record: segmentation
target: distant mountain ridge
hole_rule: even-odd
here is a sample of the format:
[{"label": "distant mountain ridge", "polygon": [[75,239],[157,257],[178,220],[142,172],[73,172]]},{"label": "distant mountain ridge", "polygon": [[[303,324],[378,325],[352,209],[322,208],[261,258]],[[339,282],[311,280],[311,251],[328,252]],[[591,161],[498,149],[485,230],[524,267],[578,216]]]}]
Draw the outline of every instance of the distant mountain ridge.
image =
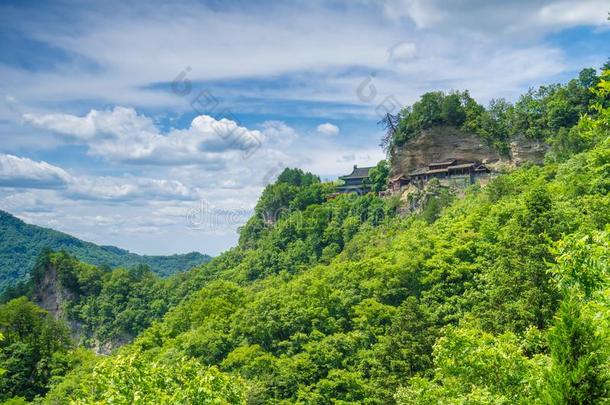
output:
[{"label": "distant mountain ridge", "polygon": [[148,265],[156,273],[161,276],[167,276],[197,266],[210,260],[210,256],[195,252],[165,256],[139,255],[114,246],[102,246],[89,242],[83,241],[70,235],[51,229],[28,224],[7,212],[0,210],[0,291],[10,285],[26,278],[37,257],[45,247],[54,250],[65,250],[84,262],[99,266],[106,265],[112,268],[119,267],[130,267],[140,264]]}]

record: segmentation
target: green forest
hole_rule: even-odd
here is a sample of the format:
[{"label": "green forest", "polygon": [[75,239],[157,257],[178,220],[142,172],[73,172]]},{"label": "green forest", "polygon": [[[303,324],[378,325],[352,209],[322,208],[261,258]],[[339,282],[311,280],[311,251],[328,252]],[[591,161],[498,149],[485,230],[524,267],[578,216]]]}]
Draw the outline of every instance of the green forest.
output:
[{"label": "green forest", "polygon": [[[84,263],[67,251],[44,251],[31,267],[29,282],[23,285],[21,297],[6,295],[0,307],[0,401],[4,404],[434,404],[609,404],[610,398],[610,70],[587,69],[569,83],[532,89],[513,105],[499,100],[484,109],[465,92],[426,94],[412,106],[404,109],[385,142],[390,151],[431,126],[449,125],[472,130],[502,150],[508,140],[519,134],[551,144],[545,165],[526,165],[496,176],[487,186],[472,185],[463,196],[440,194],[415,214],[402,215],[397,197],[380,197],[377,193],[334,195],[335,186],[299,169],[287,169],[262,194],[250,220],[240,229],[239,244],[205,264],[167,278],[160,278],[147,267],[115,268]],[[57,319],[34,303],[50,280],[63,299],[62,316]],[[109,355],[97,355],[90,349],[121,338],[128,342]]]},{"label": "green forest", "polygon": [[[437,126],[448,125],[475,134],[502,154],[507,154],[510,140],[519,136],[547,142],[551,147],[550,158],[564,159],[591,146],[589,141],[582,138],[574,128],[583,114],[591,113],[592,106],[600,100],[590,89],[598,84],[600,79],[595,68],[586,68],[581,71],[578,77],[565,84],[557,84],[541,86],[537,89],[531,89],[523,95],[513,104],[503,99],[493,99],[486,108],[478,103],[470,95],[468,91],[456,91],[446,94],[440,91],[426,93],[411,106],[406,107],[396,115],[387,115],[382,122],[388,131],[382,142],[382,146],[390,152],[420,135],[422,131]],[[604,70],[610,69],[610,61],[603,66]]]},{"label": "green forest", "polygon": [[16,284],[26,280],[26,276],[35,264],[37,257],[44,249],[63,250],[70,253],[80,260],[95,265],[113,267],[134,267],[140,265],[147,265],[157,274],[165,276],[193,267],[209,261],[210,257],[197,252],[168,256],[156,256],[138,255],[114,246],[99,246],[92,243],[83,241],[61,232],[28,224],[6,212],[0,210],[0,234],[2,238],[0,245],[0,293],[7,288],[15,288]]}]

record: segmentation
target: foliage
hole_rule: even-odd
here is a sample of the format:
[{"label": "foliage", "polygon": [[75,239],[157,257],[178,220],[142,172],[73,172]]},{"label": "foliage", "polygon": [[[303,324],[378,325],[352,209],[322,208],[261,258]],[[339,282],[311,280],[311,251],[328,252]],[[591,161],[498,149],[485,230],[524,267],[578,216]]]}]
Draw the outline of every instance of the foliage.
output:
[{"label": "foliage", "polygon": [[[80,324],[79,333],[81,341],[88,346],[117,342],[127,342],[150,325],[155,319],[159,319],[168,309],[171,294],[167,290],[172,281],[159,279],[148,267],[140,265],[128,270],[119,268],[114,270],[97,267],[80,262],[62,250],[56,253],[48,252],[39,259],[38,264],[33,270],[32,278],[38,295],[44,295],[43,289],[49,289],[64,298],[63,309],[68,320]],[[56,280],[42,280],[55,273]]]},{"label": "foliage", "polygon": [[306,187],[316,183],[319,183],[320,181],[319,177],[309,172],[305,173],[301,169],[295,168],[285,168],[283,172],[278,176],[277,183],[280,184],[284,183],[289,184],[295,186],[301,186]]},{"label": "foliage", "polygon": [[231,272],[236,280],[252,280],[281,272],[296,273],[306,266],[321,262],[327,262],[339,253],[359,229],[368,226],[377,226],[394,215],[395,205],[372,194],[360,198],[355,195],[342,195],[327,202],[326,198],[334,189],[333,184],[321,184],[316,182],[303,186],[294,186],[279,181],[266,187],[255,209],[255,214],[240,231],[240,262],[223,263],[223,268],[232,267]]},{"label": "foliage", "polygon": [[[595,353],[595,361],[588,361],[591,378],[575,374],[554,359],[566,357],[551,341],[564,300],[557,274],[574,274],[566,267],[587,253],[578,253],[578,240],[594,232],[602,232],[610,217],[591,218],[591,206],[603,206],[608,194],[597,186],[605,174],[597,169],[607,161],[594,158],[606,147],[602,145],[559,166],[529,167],[501,177],[484,190],[474,190],[440,210],[434,222],[412,217],[383,222],[374,227],[360,225],[339,252],[326,261],[321,257],[307,264],[307,271],[260,272],[247,279],[235,276],[257,264],[250,257],[262,255],[276,245],[285,247],[277,256],[289,264],[304,263],[294,250],[307,245],[308,236],[346,229],[345,224],[323,221],[325,232],[320,233],[310,224],[304,233],[286,233],[294,212],[267,226],[255,247],[241,248],[213,261],[206,270],[215,272],[216,279],[169,311],[164,318],[141,334],[129,351],[134,355],[159,359],[180,354],[244,378],[249,403],[310,402],[393,403],[544,403],[545,398],[554,398],[546,387],[564,387],[562,381],[596,381],[598,389],[607,386],[599,364],[606,364],[598,342],[583,349]],[[351,206],[377,200],[371,196],[343,196],[328,202],[308,206],[303,212],[318,212],[322,207]],[[589,170],[579,173],[581,160],[590,161]],[[559,375],[569,376],[552,384],[547,379]],[[278,235],[291,235],[283,246]],[[602,245],[589,251],[606,253]],[[595,280],[596,291],[605,283]],[[306,224],[316,217],[306,216]],[[568,286],[577,282],[561,281]]]},{"label": "foliage", "polygon": [[370,170],[369,175],[369,179],[371,186],[372,191],[377,193],[382,191],[387,188],[389,173],[390,169],[387,160],[382,160],[374,167]]},{"label": "foliage", "polygon": [[243,393],[238,382],[214,368],[206,368],[194,360],[179,358],[170,362],[146,361],[134,354],[129,355],[120,355],[101,361],[94,369],[92,374],[93,379],[82,387],[82,391],[75,397],[68,397],[71,404],[110,403],[115,404],[158,404],[162,405],[179,404],[191,404],[195,405],[212,404],[245,404]]},{"label": "foliage", "polygon": [[[584,404],[609,402],[610,381],[608,377],[610,314],[608,235],[610,228],[610,117],[604,100],[608,79],[603,73],[591,97],[601,100],[594,113],[583,115],[575,125],[570,102],[563,108],[554,95],[579,96],[551,88],[541,97],[533,93],[512,109],[544,107],[543,120],[526,113],[524,120],[535,138],[553,125],[568,125],[588,142],[543,166],[526,166],[493,179],[488,186],[468,189],[460,199],[431,184],[432,197],[420,215],[396,217],[394,201],[373,195],[342,195],[328,200],[331,187],[302,172],[291,169],[265,189],[252,218],[241,230],[239,245],[204,266],[166,280],[158,280],[145,269],[109,271],[80,263],[64,254],[55,252],[39,263],[56,268],[58,280],[74,295],[68,309],[87,320],[99,319],[92,330],[123,331],[135,324],[136,340],[108,358],[67,361],[66,350],[55,357],[58,371],[50,380],[47,403],[66,397],[77,403],[202,403],[529,404]],[[425,96],[425,102],[415,108],[413,122],[426,126],[448,121],[463,125],[486,113],[463,94],[456,93],[449,98],[440,94]],[[493,115],[499,117],[511,108],[500,104]],[[34,270],[33,280],[42,280],[47,273]]]},{"label": "foliage", "polygon": [[[583,132],[584,128],[575,128],[581,117],[586,114],[600,115],[600,107],[610,105],[610,96],[602,91],[591,92],[590,89],[599,85],[606,86],[607,81],[598,76],[595,68],[582,69],[578,77],[563,85],[558,84],[542,86],[536,90],[532,89],[520,97],[514,105],[502,99],[492,100],[486,109],[471,98],[467,91],[446,93],[434,92],[427,93],[411,106],[405,107],[397,116],[391,118],[392,125],[386,125],[389,133],[384,137],[383,146],[392,155],[393,149],[402,147],[406,142],[419,136],[424,130],[437,126],[452,126],[475,134],[502,154],[508,155],[510,140],[522,137],[543,141],[551,145],[552,149],[550,157],[556,160],[563,161],[569,158],[572,154],[586,150],[594,144]],[[582,125],[586,125],[586,121],[581,121]]]},{"label": "foliage", "polygon": [[5,370],[0,377],[0,400],[7,400],[15,396],[21,396],[31,400],[37,395],[44,394],[58,364],[58,356],[68,351],[70,347],[69,334],[66,326],[50,317],[48,313],[22,297],[11,301],[0,306],[0,329],[4,337],[0,344],[0,369]]},{"label": "foliage", "polygon": [[476,103],[470,96],[467,91],[461,92],[453,92],[448,94],[439,91],[426,93],[416,102],[411,106],[406,107],[399,113],[399,120],[391,137],[386,140],[390,145],[386,148],[390,150],[395,146],[400,146],[419,135],[423,130],[440,125],[449,125],[457,127],[461,127],[462,125],[480,115],[484,108]]},{"label": "foliage", "polygon": [[[196,252],[181,255],[163,256],[142,256],[111,246],[99,246],[89,242],[85,242],[63,233],[53,230],[27,224],[6,212],[0,210],[0,232],[2,239],[0,246],[0,291],[6,288],[26,279],[29,270],[35,265],[36,259],[45,249],[60,250],[65,250],[84,262],[100,266],[117,267],[133,267],[139,265],[149,265],[157,274],[165,276],[197,266],[209,261],[210,257]],[[19,296],[24,291],[10,292],[11,297]]]}]

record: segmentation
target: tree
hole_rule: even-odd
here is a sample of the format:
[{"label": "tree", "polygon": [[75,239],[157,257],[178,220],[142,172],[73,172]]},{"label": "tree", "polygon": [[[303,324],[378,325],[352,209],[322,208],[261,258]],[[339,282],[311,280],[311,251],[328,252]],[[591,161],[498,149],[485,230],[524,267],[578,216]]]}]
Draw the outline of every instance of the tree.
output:
[{"label": "tree", "polygon": [[285,168],[283,172],[279,176],[276,183],[285,183],[296,186],[308,186],[320,182],[319,177],[309,172],[305,173],[301,169],[295,168]]},{"label": "tree", "polygon": [[380,145],[386,154],[390,153],[392,150],[396,135],[397,127],[400,121],[401,117],[400,113],[394,115],[386,112],[386,115],[377,123],[383,126],[385,133],[382,139]]},{"label": "tree", "polygon": [[369,175],[369,180],[371,184],[371,189],[375,192],[379,192],[385,190],[387,187],[389,172],[389,166],[387,160],[381,160],[375,167],[370,170]]},{"label": "tree", "polygon": [[609,239],[605,232],[598,232],[593,235],[567,237],[556,244],[557,263],[551,268],[552,280],[563,293],[564,299],[548,334],[548,339],[552,361],[551,366],[545,377],[546,381],[544,397],[548,404],[591,404],[602,403],[610,398],[610,378],[606,369],[610,357],[607,349],[610,344],[608,332],[605,327],[599,325],[599,319],[608,319],[610,310],[605,303],[598,305],[594,302],[596,295],[608,285],[610,256]]},{"label": "tree", "polygon": [[465,121],[467,117],[463,106],[461,100],[460,93],[455,92],[444,97],[441,104],[441,118],[443,122],[449,125],[460,127]]},{"label": "tree", "polygon": [[6,370],[0,378],[0,400],[5,400],[14,396],[22,396],[30,400],[37,395],[43,395],[46,391],[53,367],[53,358],[56,353],[66,351],[70,346],[69,334],[66,325],[53,319],[48,313],[23,297],[20,297],[0,306],[0,329],[4,336],[4,340],[0,342],[1,355],[0,360],[0,369]]},{"label": "tree", "polygon": [[560,405],[581,404],[585,405],[601,403],[610,398],[610,381],[605,369],[608,359],[606,351],[608,342],[603,335],[598,334],[595,327],[595,322],[585,311],[581,303],[571,297],[567,297],[562,304],[553,327],[550,331],[548,337],[552,360],[552,365],[546,376],[547,383],[544,397],[547,403]]},{"label": "tree", "polygon": [[82,388],[77,397],[69,398],[76,404],[103,403],[130,404],[159,404],[163,405],[180,404],[187,404],[199,405],[216,403],[233,404],[245,404],[244,395],[238,381],[220,372],[215,368],[208,368],[195,361],[181,358],[173,359],[168,363],[157,361],[147,361],[141,356],[134,354],[128,355],[120,355],[108,358],[96,366],[90,378],[81,382]]}]

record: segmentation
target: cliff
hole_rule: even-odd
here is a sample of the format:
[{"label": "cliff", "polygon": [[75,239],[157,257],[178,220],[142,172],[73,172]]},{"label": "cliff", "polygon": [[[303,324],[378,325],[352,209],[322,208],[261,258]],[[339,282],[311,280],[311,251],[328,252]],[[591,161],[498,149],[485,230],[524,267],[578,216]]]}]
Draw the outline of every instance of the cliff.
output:
[{"label": "cliff", "polygon": [[59,280],[57,268],[53,265],[49,263],[45,267],[42,277],[34,281],[34,292],[33,301],[39,306],[47,311],[56,319],[60,319],[66,322],[69,326],[72,339],[77,342],[81,342],[82,338],[82,324],[72,319],[69,315],[67,309],[69,302],[75,298],[73,293],[64,287]]},{"label": "cliff", "polygon": [[65,305],[69,300],[73,299],[73,295],[62,286],[57,276],[57,270],[55,266],[49,264],[46,267],[43,275],[40,280],[36,280],[34,288],[34,302],[39,306],[47,311],[56,319],[62,319],[67,320],[67,315],[65,309]]},{"label": "cliff", "polygon": [[510,144],[510,155],[511,163],[515,166],[519,166],[525,163],[544,164],[544,156],[549,149],[548,145],[542,142],[526,138],[522,136],[514,139]]},{"label": "cliff", "polygon": [[84,323],[77,319],[70,310],[71,305],[77,298],[76,294],[64,286],[61,282],[59,272],[56,266],[51,263],[47,263],[44,267],[44,272],[38,277],[34,279],[33,302],[50,313],[56,319],[60,319],[66,322],[69,328],[72,340],[79,344],[83,344],[91,349],[97,354],[107,355],[111,353],[116,349],[132,341],[134,336],[124,333],[111,339],[102,341],[94,336],[87,336],[84,327]]},{"label": "cliff", "polygon": [[409,141],[404,145],[392,152],[392,174],[407,174],[419,168],[427,166],[431,162],[454,158],[469,161],[478,161],[486,164],[491,168],[496,169],[500,166],[518,166],[527,162],[539,164],[543,163],[544,155],[548,149],[546,145],[540,142],[530,140],[523,137],[518,137],[511,142],[509,156],[503,156],[496,150],[487,144],[475,134],[466,132],[450,126],[441,126],[422,131],[420,136]]}]

